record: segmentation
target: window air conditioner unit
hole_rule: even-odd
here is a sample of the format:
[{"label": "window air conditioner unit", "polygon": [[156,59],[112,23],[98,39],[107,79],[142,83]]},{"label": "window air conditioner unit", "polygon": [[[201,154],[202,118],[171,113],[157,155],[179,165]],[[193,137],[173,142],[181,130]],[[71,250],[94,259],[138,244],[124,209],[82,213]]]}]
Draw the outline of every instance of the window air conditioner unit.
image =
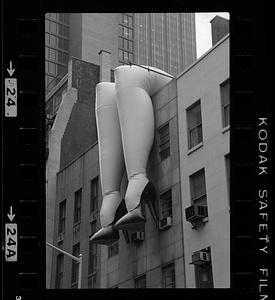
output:
[{"label": "window air conditioner unit", "polygon": [[135,232],[131,234],[131,242],[140,242],[144,240],[144,232],[140,231],[136,232]]},{"label": "window air conditioner unit", "polygon": [[159,229],[162,230],[168,229],[168,228],[172,226],[172,217],[165,217],[167,218],[162,218],[159,222]]},{"label": "window air conditioner unit", "polygon": [[205,264],[206,263],[210,261],[210,254],[208,252],[204,251],[199,251],[194,253],[193,252],[192,259],[192,264],[199,265]]},{"label": "window air conditioner unit", "polygon": [[187,208],[186,209],[185,211],[186,215],[186,220],[190,222],[194,225],[195,224],[204,221],[202,220],[208,216],[207,207],[208,206],[197,205],[195,204]]}]

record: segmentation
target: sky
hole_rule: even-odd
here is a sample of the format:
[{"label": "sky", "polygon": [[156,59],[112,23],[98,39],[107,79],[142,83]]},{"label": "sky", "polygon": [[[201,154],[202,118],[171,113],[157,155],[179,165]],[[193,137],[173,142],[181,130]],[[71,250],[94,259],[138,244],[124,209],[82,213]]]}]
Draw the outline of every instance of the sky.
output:
[{"label": "sky", "polygon": [[210,21],[217,15],[218,15],[227,19],[229,19],[229,13],[217,12],[213,13],[197,13],[195,14],[196,26],[196,36],[197,54],[197,58],[198,58],[210,49],[212,46],[211,28]]}]

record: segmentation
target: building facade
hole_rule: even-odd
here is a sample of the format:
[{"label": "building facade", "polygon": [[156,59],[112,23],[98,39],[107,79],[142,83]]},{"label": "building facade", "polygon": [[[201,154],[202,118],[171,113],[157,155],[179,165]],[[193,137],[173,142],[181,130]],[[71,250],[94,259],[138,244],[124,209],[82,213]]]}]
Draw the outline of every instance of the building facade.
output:
[{"label": "building facade", "polygon": [[[221,287],[226,288],[230,287],[230,234],[229,167],[230,156],[229,141],[229,104],[229,39],[227,35],[190,67],[177,78],[178,115],[179,125],[179,143],[182,198],[182,208],[185,213],[185,218],[183,225],[186,281],[186,287]],[[206,207],[206,213],[198,225],[194,216],[201,207]],[[205,255],[208,259],[205,264],[196,261],[196,256]]]},{"label": "building facade", "polygon": [[129,62],[154,66],[174,75],[178,74],[182,71],[196,59],[195,31],[195,18],[193,13],[73,13],[69,14],[57,13],[47,13],[45,17],[45,46],[46,94],[58,83],[67,72],[67,63],[71,57],[75,57],[85,61],[99,65],[99,59],[98,52],[104,50],[112,54],[111,59],[112,69],[118,66]]},{"label": "building facade", "polygon": [[[50,133],[54,132],[55,124],[67,112],[66,126],[59,136],[60,151],[59,166],[56,177],[56,194],[52,209],[54,213],[53,238],[54,245],[77,256],[81,253],[83,258],[82,281],[82,288],[182,288],[229,287],[230,267],[229,180],[229,39],[227,35],[197,61],[152,97],[155,119],[155,139],[148,163],[148,176],[157,190],[157,209],[160,220],[159,224],[155,224],[147,208],[145,212],[147,220],[144,233],[120,233],[120,240],[109,246],[96,245],[89,242],[89,237],[100,228],[99,215],[102,200],[99,171],[98,146],[95,132],[90,134],[89,140],[79,133],[87,127],[94,128],[88,119],[93,119],[93,110],[80,109],[86,105],[93,107],[95,97],[94,86],[101,80],[99,68],[106,68],[107,64],[98,65],[73,59],[70,65],[67,81],[67,87],[63,93],[61,105]],[[79,270],[77,265],[69,258],[53,250],[52,255],[50,288],[76,288]],[[121,188],[122,195],[124,195],[128,180],[125,175]],[[87,81],[82,76],[85,70],[90,74],[96,74]],[[75,98],[71,107],[63,107],[69,102],[73,94]],[[106,74],[111,74],[112,65],[110,63]],[[79,149],[75,146],[83,143]]]},{"label": "building facade", "polygon": [[139,13],[134,15],[134,31],[135,61],[137,64],[154,66],[176,76],[196,60],[196,45],[195,22],[195,13]]}]

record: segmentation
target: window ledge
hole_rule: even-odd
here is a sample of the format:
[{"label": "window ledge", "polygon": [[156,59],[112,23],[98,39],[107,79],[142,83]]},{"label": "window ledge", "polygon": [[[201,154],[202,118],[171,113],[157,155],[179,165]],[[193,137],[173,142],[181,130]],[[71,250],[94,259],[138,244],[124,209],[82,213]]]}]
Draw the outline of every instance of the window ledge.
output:
[{"label": "window ledge", "polygon": [[230,130],[230,125],[228,125],[222,129],[222,133],[224,133]]},{"label": "window ledge", "polygon": [[187,155],[189,155],[195,151],[203,146],[203,142],[201,142],[189,150],[187,151]]}]

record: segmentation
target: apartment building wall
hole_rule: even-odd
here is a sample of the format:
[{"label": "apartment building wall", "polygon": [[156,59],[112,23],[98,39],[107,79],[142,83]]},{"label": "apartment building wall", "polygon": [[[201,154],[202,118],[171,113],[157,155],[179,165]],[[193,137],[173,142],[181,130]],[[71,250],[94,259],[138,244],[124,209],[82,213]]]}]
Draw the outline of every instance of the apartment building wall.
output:
[{"label": "apartment building wall", "polygon": [[[194,265],[190,264],[194,252],[210,246],[214,287],[226,288],[230,286],[230,228],[229,199],[227,185],[225,155],[229,153],[229,126],[223,129],[220,85],[229,78],[229,37],[227,36],[182,74],[177,78],[178,108],[179,141],[180,159],[180,176],[182,195],[182,201],[183,215],[185,215],[185,209],[191,205],[190,176],[197,171],[204,167],[205,173],[208,213],[208,221],[198,229],[194,229],[190,223],[184,217],[183,222],[183,226],[186,280],[186,287],[196,287],[195,278]],[[187,130],[188,126],[187,116],[187,109],[199,99],[201,103],[201,110],[203,142],[189,150],[187,138],[188,134]]]},{"label": "apartment building wall", "polygon": [[[55,217],[54,244],[58,247],[72,254],[73,245],[80,243],[80,252],[83,256],[82,273],[82,288],[88,288],[89,240],[91,233],[90,221],[96,221],[99,230],[99,215],[90,212],[90,185],[91,181],[99,176],[99,169],[98,146],[97,141],[87,149],[78,157],[63,169],[60,170],[57,175],[57,188],[55,210]],[[76,288],[77,282],[71,282],[72,264],[72,259],[64,255],[63,282],[61,288],[69,289],[73,287]],[[79,224],[74,224],[74,209],[75,193],[80,189],[82,190],[81,209],[81,220]],[[64,233],[58,234],[59,204],[66,199],[66,217]],[[51,288],[55,288],[56,278],[56,258],[58,253],[55,253],[53,261]],[[99,200],[98,207],[100,207],[102,199],[101,191],[99,188]],[[98,267],[100,264],[100,247],[98,247]],[[100,268],[98,268],[97,275],[99,279],[100,273]]]}]

